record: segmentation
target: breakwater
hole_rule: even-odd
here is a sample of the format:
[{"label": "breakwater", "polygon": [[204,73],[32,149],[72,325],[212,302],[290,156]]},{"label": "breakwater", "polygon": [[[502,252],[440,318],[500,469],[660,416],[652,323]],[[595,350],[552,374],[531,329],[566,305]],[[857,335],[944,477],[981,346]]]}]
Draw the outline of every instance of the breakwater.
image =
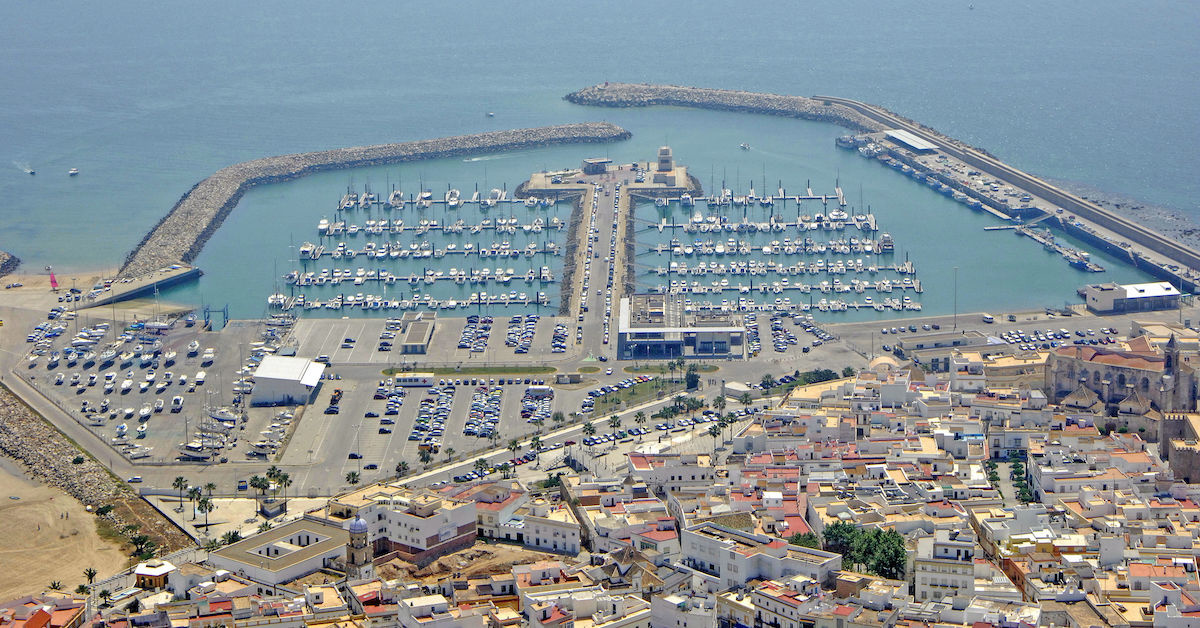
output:
[{"label": "breakwater", "polygon": [[191,262],[248,189],[258,185],[285,181],[324,171],[452,157],[489,152],[511,151],[558,144],[611,142],[628,139],[631,133],[610,123],[580,123],[511,130],[390,144],[354,147],[270,157],[240,163],[223,168],[191,188],[127,256],[119,275],[125,277],[139,276],[173,264]]},{"label": "breakwater", "polygon": [[14,255],[0,250],[0,278],[15,271],[21,260]]},{"label": "breakwater", "polygon": [[1159,267],[1159,275],[1167,274],[1190,287],[1200,282],[1200,274],[1191,269],[1200,269],[1200,252],[1179,242],[1004,163],[986,151],[966,144],[919,123],[877,106],[849,99],[829,96],[801,97],[738,91],[662,85],[641,85],[621,83],[606,83],[585,88],[567,95],[565,99],[576,104],[616,107],[667,105],[778,115],[830,122],[857,131],[875,131],[889,129],[902,129],[934,144],[943,152],[997,179],[1005,181],[1053,203],[1074,216],[1092,223],[1174,262],[1184,268],[1172,268],[1172,263],[1146,262]]},{"label": "breakwater", "polygon": [[567,101],[582,105],[616,107],[639,107],[659,105],[680,106],[781,116],[828,122],[862,132],[884,130],[879,123],[844,105],[825,99],[741,91],[662,85],[615,83],[606,83],[583,88],[564,97]]}]

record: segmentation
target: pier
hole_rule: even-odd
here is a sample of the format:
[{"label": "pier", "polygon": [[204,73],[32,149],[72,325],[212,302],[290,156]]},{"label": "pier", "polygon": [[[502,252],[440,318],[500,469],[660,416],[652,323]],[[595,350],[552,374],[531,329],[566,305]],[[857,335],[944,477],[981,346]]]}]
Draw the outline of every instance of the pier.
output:
[{"label": "pier", "polygon": [[247,190],[257,185],[285,181],[323,171],[522,149],[558,144],[611,142],[629,138],[631,134],[622,128],[606,123],[582,123],[503,131],[382,145],[356,147],[264,158],[236,164],[222,169],[197,184],[182,197],[171,210],[142,240],[128,256],[120,272],[120,277],[132,277],[172,265],[191,262]]},{"label": "pier", "polygon": [[[607,83],[584,88],[565,96],[566,100],[577,104],[616,107],[667,105],[766,114],[832,122],[858,132],[873,132],[894,129],[904,130],[931,144],[939,151],[983,173],[1052,203],[1074,219],[1065,225],[1109,242],[1115,247],[1130,248],[1131,244],[1118,241],[1124,238],[1155,255],[1131,251],[1130,256],[1139,267],[1154,266],[1158,276],[1164,276],[1190,290],[1197,289],[1200,278],[1200,252],[1004,163],[982,151],[880,107],[850,99],[828,96],[805,97],[676,86]],[[1103,235],[1100,230],[1111,232],[1116,238]]]}]

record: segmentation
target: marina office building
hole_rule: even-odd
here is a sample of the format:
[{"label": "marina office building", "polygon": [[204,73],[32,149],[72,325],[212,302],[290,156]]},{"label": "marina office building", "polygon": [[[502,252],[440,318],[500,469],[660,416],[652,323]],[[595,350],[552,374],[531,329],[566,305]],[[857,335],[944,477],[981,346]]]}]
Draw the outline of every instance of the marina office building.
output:
[{"label": "marina office building", "polygon": [[744,358],[745,327],[740,318],[728,313],[695,313],[686,311],[682,298],[674,295],[652,294],[635,294],[620,299],[618,313],[617,338],[617,352],[620,359],[673,359],[679,357]]},{"label": "marina office building", "polygon": [[1136,284],[1117,284],[1109,281],[1108,283],[1088,285],[1085,289],[1086,304],[1089,309],[1097,313],[1119,313],[1161,310],[1178,308],[1180,301],[1180,291],[1168,282],[1155,282]]}]

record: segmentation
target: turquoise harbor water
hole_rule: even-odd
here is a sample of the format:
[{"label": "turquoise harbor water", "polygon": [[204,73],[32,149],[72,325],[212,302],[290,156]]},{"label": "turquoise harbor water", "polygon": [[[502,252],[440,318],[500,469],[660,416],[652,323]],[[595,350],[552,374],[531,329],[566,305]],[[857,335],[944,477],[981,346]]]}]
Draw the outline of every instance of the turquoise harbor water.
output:
[{"label": "turquoise harbor water", "polygon": [[4,60],[0,100],[0,247],[23,258],[27,272],[51,264],[64,271],[114,266],[192,184],[226,164],[265,155],[582,120],[607,119],[634,131],[633,141],[607,146],[560,147],[466,162],[455,160],[333,173],[251,191],[196,261],[208,273],[201,282],[169,292],[169,299],[230,305],[236,316],[259,316],[280,275],[298,264],[290,245],[316,239],[315,226],[351,183],[384,192],[397,178],[414,191],[419,180],[438,193],[449,183],[465,191],[518,185],[531,171],[572,165],[598,153],[621,160],[646,159],[666,142],[701,181],[745,191],[751,183],[829,191],[839,179],[853,205],[869,205],[918,269],[925,312],[950,311],[953,269],[957,265],[959,310],[1062,304],[1084,280],[1141,278],[1098,254],[1109,272],[1097,277],[1070,269],[1061,259],[1009,233],[981,231],[995,219],[975,214],[881,166],[833,147],[838,127],[793,120],[673,109],[608,110],[577,107],[561,100],[563,93],[602,80],[650,81],[802,94],[830,93],[875,102],[978,146],[1028,171],[1173,209],[1189,220],[1200,218],[1197,160],[1200,42],[1192,32],[1200,7],[1191,3],[1037,2],[981,3],[934,1],[917,8],[901,3],[755,3],[753,11],[731,11],[724,3],[615,3],[598,10],[536,2],[514,7],[469,0],[450,12],[438,3],[403,5],[371,0],[346,7],[314,2],[145,6],[140,3],[10,3],[0,8],[0,51]]}]

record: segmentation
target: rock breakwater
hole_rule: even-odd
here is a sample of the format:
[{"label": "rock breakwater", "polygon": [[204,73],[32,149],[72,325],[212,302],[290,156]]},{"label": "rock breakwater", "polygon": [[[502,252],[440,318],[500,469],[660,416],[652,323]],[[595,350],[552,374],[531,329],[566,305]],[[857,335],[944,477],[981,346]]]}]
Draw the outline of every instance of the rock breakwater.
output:
[{"label": "rock breakwater", "polygon": [[666,85],[615,83],[605,83],[584,88],[563,97],[568,101],[580,105],[619,107],[640,107],[658,105],[681,106],[792,117],[833,123],[860,132],[883,130],[883,126],[845,106],[815,98],[740,91]]},{"label": "rock breakwater", "polygon": [[290,180],[316,172],[485,153],[527,149],[547,145],[612,142],[627,139],[632,135],[626,130],[608,123],[579,123],[524,129],[509,130],[400,143],[355,147],[270,157],[244,162],[223,168],[190,189],[128,255],[120,272],[123,277],[138,276],[175,263],[190,263],[247,190],[257,185]]},{"label": "rock breakwater", "polygon": [[4,251],[0,251],[0,278],[15,271],[21,261],[16,256]]}]

